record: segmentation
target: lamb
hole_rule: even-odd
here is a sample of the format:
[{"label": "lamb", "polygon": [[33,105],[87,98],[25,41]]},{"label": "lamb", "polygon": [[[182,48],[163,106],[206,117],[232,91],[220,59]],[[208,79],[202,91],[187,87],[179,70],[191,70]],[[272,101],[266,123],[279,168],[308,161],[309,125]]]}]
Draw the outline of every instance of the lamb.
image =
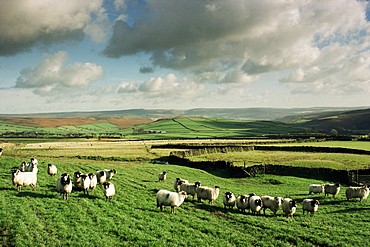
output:
[{"label": "lamb", "polygon": [[180,185],[183,183],[189,184],[190,183],[186,180],[180,178],[176,178],[176,180],[174,182],[174,190],[177,192],[181,191],[180,190]]},{"label": "lamb", "polygon": [[95,174],[93,173],[89,173],[88,175],[90,179],[90,183],[89,187],[91,191],[92,192],[93,192],[97,185],[97,178]]},{"label": "lamb", "polygon": [[282,206],[283,211],[286,215],[287,217],[291,216],[293,219],[293,216],[296,211],[296,201],[289,198],[285,198],[283,201]]},{"label": "lamb", "polygon": [[316,184],[312,184],[310,185],[309,186],[309,194],[316,193],[324,193],[324,185]]},{"label": "lamb", "polygon": [[231,209],[235,206],[236,200],[236,199],[235,195],[231,192],[226,192],[223,196],[223,200],[224,208],[225,208],[229,207],[227,208]]},{"label": "lamb", "polygon": [[56,183],[56,188],[58,193],[60,193],[60,195],[63,195],[63,199],[66,200],[68,199],[68,194],[72,192],[72,182],[70,178],[70,175],[66,173],[63,173],[58,179]]},{"label": "lamb", "polygon": [[362,199],[366,199],[369,195],[369,187],[365,185],[366,186],[358,187],[350,187],[346,189],[346,196],[347,200],[349,200],[353,198],[360,198],[360,201],[362,201]]},{"label": "lamb", "polygon": [[48,164],[47,173],[52,177],[56,176],[57,172],[57,168],[56,166],[52,164]]},{"label": "lamb", "polygon": [[262,209],[263,205],[262,200],[260,196],[254,195],[249,198],[249,203],[252,214],[260,214],[260,210]]},{"label": "lamb", "polygon": [[195,182],[194,184],[182,183],[180,185],[180,191],[184,191],[188,194],[186,195],[191,195],[193,196],[193,200],[194,200],[194,196],[195,196],[197,192],[196,193],[197,188],[202,184],[199,182]]},{"label": "lamb", "polygon": [[84,174],[82,175],[81,176],[81,187],[83,190],[84,194],[88,194],[88,193],[90,186],[90,176],[89,178],[88,174]]},{"label": "lamb", "polygon": [[325,184],[324,186],[325,196],[329,195],[327,194],[332,194],[334,199],[335,197],[340,191],[340,184],[338,183],[334,184]]},{"label": "lamb", "polygon": [[313,199],[304,199],[302,203],[302,207],[303,213],[304,215],[305,211],[312,213],[311,214],[312,217],[317,210],[318,210],[318,205],[321,203],[317,200]]},{"label": "lamb", "polygon": [[254,193],[247,195],[242,195],[238,197],[236,201],[236,205],[238,209],[239,210],[244,213],[246,209],[250,209],[249,198],[252,196],[257,195]]},{"label": "lamb", "polygon": [[81,183],[81,175],[82,175],[84,174],[80,171],[78,171],[74,173],[73,183],[75,188],[82,188]]},{"label": "lamb", "polygon": [[158,174],[158,177],[159,181],[162,181],[166,180],[166,173],[164,170],[163,172]]},{"label": "lamb", "polygon": [[24,186],[30,186],[32,187],[34,191],[36,191],[37,177],[36,173],[30,172],[22,172],[19,170],[12,170],[11,172],[13,185],[17,186],[17,191],[21,192],[21,187]]},{"label": "lamb", "polygon": [[174,213],[175,211],[175,207],[180,207],[181,205],[187,197],[187,193],[185,191],[181,191],[177,193],[165,190],[159,190],[156,195],[156,199],[157,205],[160,209],[160,211],[163,211],[163,206],[170,206],[171,208],[171,213]]},{"label": "lamb", "polygon": [[216,186],[213,188],[202,186],[198,186],[196,190],[198,202],[201,202],[202,199],[209,200],[209,204],[213,204],[212,203],[218,196],[220,191],[220,187]]},{"label": "lamb", "polygon": [[267,208],[268,208],[273,212],[275,217],[276,217],[276,213],[282,204],[283,199],[284,198],[280,197],[262,196],[261,199],[262,199],[264,215]]},{"label": "lamb", "polygon": [[115,187],[113,183],[107,181],[102,184],[104,194],[106,198],[106,201],[112,201],[113,199],[114,194],[115,196]]}]

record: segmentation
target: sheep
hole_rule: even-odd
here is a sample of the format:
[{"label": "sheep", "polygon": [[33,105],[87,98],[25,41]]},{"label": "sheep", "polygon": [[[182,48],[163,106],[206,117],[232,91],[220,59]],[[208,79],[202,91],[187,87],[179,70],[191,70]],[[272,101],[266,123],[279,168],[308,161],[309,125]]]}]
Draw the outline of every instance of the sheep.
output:
[{"label": "sheep", "polygon": [[89,178],[88,174],[84,174],[82,175],[81,176],[81,187],[83,190],[84,194],[88,194],[88,193],[90,186],[90,176]]},{"label": "sheep", "polygon": [[196,190],[198,202],[201,202],[202,198],[203,199],[209,200],[209,204],[212,204],[213,201],[217,199],[218,195],[219,195],[220,187],[216,186],[213,188],[202,186],[198,186]]},{"label": "sheep", "polygon": [[11,172],[13,185],[17,186],[17,191],[21,192],[21,187],[24,186],[31,186],[35,192],[36,190],[37,178],[37,174],[32,172],[23,172],[19,170],[12,170]]},{"label": "sheep", "polygon": [[198,193],[196,192],[197,188],[202,184],[200,182],[196,182],[193,184],[185,183],[181,183],[180,186],[180,191],[184,191],[188,194],[186,195],[192,195],[194,201],[194,196]]},{"label": "sheep", "polygon": [[93,192],[97,185],[97,178],[95,174],[93,173],[89,173],[88,175],[90,179],[90,184],[89,189],[90,187],[91,192]]},{"label": "sheep", "polygon": [[317,200],[313,199],[304,199],[302,203],[302,207],[303,213],[304,215],[305,211],[312,213],[311,214],[312,217],[317,210],[318,210],[318,205],[321,203]]},{"label": "sheep", "polygon": [[22,162],[21,163],[18,167],[18,170],[22,171],[20,172],[25,172],[26,170],[27,163],[24,161]]},{"label": "sheep", "polygon": [[48,164],[47,172],[51,177],[55,177],[57,173],[57,168],[56,166],[52,164]]},{"label": "sheep", "polygon": [[316,184],[312,184],[310,185],[309,186],[309,194],[316,193],[324,193],[324,185]]},{"label": "sheep", "polygon": [[113,183],[107,181],[102,184],[104,194],[106,198],[106,201],[112,201],[113,199],[114,194],[115,196],[115,187]]},{"label": "sheep", "polygon": [[254,193],[252,193],[248,195],[242,195],[237,198],[236,203],[237,209],[244,213],[245,213],[245,209],[250,209],[249,198],[252,196],[257,195]]},{"label": "sheep", "polygon": [[103,171],[97,171],[96,175],[97,179],[97,180],[100,184],[104,184],[102,183],[106,182],[106,173]]},{"label": "sheep", "polygon": [[225,208],[229,207],[227,208],[231,209],[235,206],[236,200],[236,199],[235,195],[231,192],[226,192],[223,196],[223,200],[224,208]]},{"label": "sheep", "polygon": [[104,169],[104,171],[106,175],[106,179],[108,180],[112,179],[113,175],[117,173],[118,172],[114,169],[110,169],[110,170],[108,169]]},{"label": "sheep", "polygon": [[30,163],[26,163],[24,160],[18,167],[19,170],[23,172],[33,172],[37,173],[38,169],[37,170],[37,165]]},{"label": "sheep", "polygon": [[283,199],[284,198],[280,197],[262,196],[261,198],[262,200],[264,215],[267,208],[271,210],[274,214],[275,218],[276,217],[276,213],[282,204]]},{"label": "sheep", "polygon": [[362,199],[366,199],[367,198],[369,194],[369,190],[368,186],[364,185],[366,186],[358,187],[350,187],[346,189],[346,196],[347,200],[349,200],[353,198],[360,198],[360,201],[362,201]]},{"label": "sheep", "polygon": [[31,164],[38,165],[38,160],[34,158],[31,158],[30,161]]},{"label": "sheep", "polygon": [[78,171],[74,173],[73,183],[75,188],[82,188],[81,183],[81,175],[82,175],[84,174],[80,171]]},{"label": "sheep", "polygon": [[260,196],[254,195],[255,196],[251,196],[249,199],[250,211],[251,209],[252,214],[260,214],[260,210],[262,209],[263,205],[262,200]]},{"label": "sheep", "polygon": [[334,184],[325,184],[324,186],[325,196],[329,195],[327,194],[332,194],[334,199],[335,197],[340,191],[340,184],[338,183]]},{"label": "sheep", "polygon": [[156,199],[157,207],[159,207],[161,212],[162,210],[163,212],[163,207],[166,206],[170,206],[171,208],[171,213],[174,213],[175,211],[175,207],[180,207],[181,205],[187,197],[187,193],[184,191],[177,192],[173,192],[166,190],[159,190],[156,195]]},{"label": "sheep", "polygon": [[72,192],[72,182],[70,178],[70,175],[66,173],[63,173],[58,179],[56,183],[56,189],[59,194],[60,192],[60,195],[63,195],[63,199],[66,200],[68,199],[68,194]]},{"label": "sheep", "polygon": [[296,211],[296,201],[292,199],[288,198],[286,198],[283,200],[282,207],[283,211],[286,215],[287,217],[291,216],[293,219],[293,216]]},{"label": "sheep", "polygon": [[163,181],[166,180],[166,173],[164,170],[163,172],[158,174],[158,179],[159,181]]},{"label": "sheep", "polygon": [[180,190],[180,185],[183,183],[189,184],[190,183],[186,180],[180,178],[176,178],[174,182],[174,190],[177,192],[181,191]]}]

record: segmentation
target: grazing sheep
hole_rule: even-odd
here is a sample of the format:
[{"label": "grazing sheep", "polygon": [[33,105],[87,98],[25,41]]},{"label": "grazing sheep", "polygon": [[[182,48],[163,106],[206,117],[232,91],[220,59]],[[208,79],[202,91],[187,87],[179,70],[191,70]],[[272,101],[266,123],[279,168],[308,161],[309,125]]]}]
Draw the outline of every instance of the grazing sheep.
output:
[{"label": "grazing sheep", "polygon": [[262,196],[261,199],[262,199],[264,215],[267,208],[271,210],[274,214],[275,217],[276,215],[276,213],[282,204],[283,199],[284,198],[280,197]]},{"label": "grazing sheep", "polygon": [[209,204],[213,204],[212,203],[218,196],[220,191],[220,187],[216,186],[213,188],[202,186],[198,186],[196,190],[198,202],[201,202],[202,199],[209,200]]},{"label": "grazing sheep", "polygon": [[262,209],[263,205],[262,200],[260,196],[254,195],[249,198],[249,203],[252,214],[260,214],[260,210]]},{"label": "grazing sheep", "polygon": [[88,175],[90,179],[90,184],[89,189],[90,187],[91,192],[93,192],[97,185],[97,178],[95,174],[93,173],[89,173]]},{"label": "grazing sheep", "polygon": [[97,180],[100,184],[104,184],[102,183],[106,182],[106,173],[103,171],[97,171],[96,175],[97,179]]},{"label": "grazing sheep", "polygon": [[332,194],[334,199],[335,197],[340,191],[340,184],[338,183],[334,184],[325,184],[324,186],[325,196],[329,195],[327,194]]},{"label": "grazing sheep", "polygon": [[17,191],[21,191],[21,187],[24,186],[31,186],[35,192],[36,189],[37,179],[37,177],[36,173],[30,172],[22,172],[19,170],[12,170],[11,172],[13,185],[17,186]]},{"label": "grazing sheep", "polygon": [[188,194],[186,195],[192,195],[194,201],[194,196],[195,196],[197,192],[196,193],[197,188],[202,184],[199,182],[195,182],[194,184],[182,183],[180,185],[180,191],[184,191]]},{"label": "grazing sheep", "polygon": [[63,199],[66,200],[68,199],[68,194],[72,192],[72,182],[70,178],[70,175],[66,173],[63,173],[58,179],[56,183],[56,188],[58,193],[60,193],[60,195],[63,195]]},{"label": "grazing sheep", "polygon": [[235,195],[231,192],[226,192],[223,196],[223,200],[224,208],[225,208],[229,207],[227,208],[231,209],[235,206],[236,200],[236,199]]},{"label": "grazing sheep", "polygon": [[88,194],[88,193],[90,186],[90,178],[87,174],[83,174],[82,176],[81,174],[81,187],[83,190],[84,194]]},{"label": "grazing sheep", "polygon": [[350,187],[346,189],[346,196],[347,200],[349,200],[353,198],[360,198],[360,201],[362,201],[362,199],[366,199],[368,197],[369,193],[369,187],[365,185],[366,186],[358,187]]},{"label": "grazing sheep", "polygon": [[316,184],[312,184],[310,185],[309,186],[309,194],[316,193],[324,193],[324,185]]},{"label": "grazing sheep", "polygon": [[166,173],[164,170],[163,172],[158,174],[158,177],[159,181],[162,181],[166,180]]},{"label": "grazing sheep", "polygon": [[104,182],[102,185],[104,194],[106,198],[106,201],[112,201],[113,199],[114,194],[115,196],[115,187],[113,183],[109,182]]},{"label": "grazing sheep", "polygon": [[82,175],[84,174],[80,171],[78,171],[74,173],[73,183],[75,188],[82,188],[81,183],[81,175]]},{"label": "grazing sheep", "polygon": [[293,216],[296,211],[296,204],[295,200],[293,200],[289,198],[285,198],[283,201],[282,206],[283,211],[286,215],[287,217],[291,216],[293,219]]},{"label": "grazing sheep", "polygon": [[302,207],[303,213],[304,215],[305,211],[312,213],[311,214],[312,217],[317,210],[318,210],[318,205],[321,203],[317,200],[313,199],[304,199],[302,203]]},{"label": "grazing sheep", "polygon": [[160,211],[163,211],[163,206],[171,206],[171,213],[174,213],[175,211],[175,207],[179,207],[184,201],[187,197],[187,193],[185,191],[181,191],[177,193],[165,190],[159,190],[156,195],[156,199],[157,207],[160,207]]},{"label": "grazing sheep", "polygon": [[186,180],[180,178],[176,178],[176,180],[174,182],[174,190],[177,192],[181,191],[180,190],[180,185],[183,183],[189,184],[190,183]]},{"label": "grazing sheep", "polygon": [[242,195],[238,197],[236,201],[236,205],[238,209],[239,210],[244,213],[246,209],[250,209],[249,198],[252,196],[257,195],[254,193],[252,193],[248,195]]},{"label": "grazing sheep", "polygon": [[48,164],[47,173],[52,177],[56,176],[57,172],[57,168],[56,166],[52,164]]}]

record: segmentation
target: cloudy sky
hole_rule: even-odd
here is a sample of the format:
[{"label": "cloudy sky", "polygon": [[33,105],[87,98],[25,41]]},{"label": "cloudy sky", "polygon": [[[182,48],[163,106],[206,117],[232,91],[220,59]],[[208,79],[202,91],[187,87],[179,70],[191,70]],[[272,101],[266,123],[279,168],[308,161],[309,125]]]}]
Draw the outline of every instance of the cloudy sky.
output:
[{"label": "cloudy sky", "polygon": [[141,108],[150,109],[170,109],[215,108],[281,107],[285,108],[323,106],[370,106],[370,16],[370,7],[367,1],[345,0],[227,0],[118,0],[114,1],[92,0],[0,0],[0,113],[21,113],[112,110]]}]

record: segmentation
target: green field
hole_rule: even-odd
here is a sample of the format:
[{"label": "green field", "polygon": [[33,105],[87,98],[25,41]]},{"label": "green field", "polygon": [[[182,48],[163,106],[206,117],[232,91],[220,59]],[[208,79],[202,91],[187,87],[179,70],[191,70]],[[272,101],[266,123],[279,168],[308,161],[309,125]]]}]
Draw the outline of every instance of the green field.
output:
[{"label": "green field", "polygon": [[[0,159],[0,187],[1,191],[0,246],[66,246],[70,245],[83,246],[368,246],[367,239],[370,235],[368,224],[370,213],[370,199],[346,201],[344,192],[347,186],[343,184],[340,194],[335,198],[318,195],[308,195],[308,185],[314,183],[335,182],[335,178],[331,181],[267,175],[250,178],[237,179],[220,177],[202,170],[173,165],[151,164],[149,160],[168,155],[169,150],[153,150],[149,147],[155,142],[143,141],[119,143],[100,142],[50,142],[22,144],[5,149]],[[46,167],[49,162],[58,166],[58,174],[66,172],[71,174],[79,170],[86,173],[102,169],[116,169],[117,173],[112,180],[116,187],[117,192],[113,202],[106,202],[101,189],[97,188],[93,194],[86,196],[80,191],[74,191],[66,202],[55,191],[56,178],[47,176]],[[252,193],[275,196],[290,197],[298,202],[297,212],[293,219],[287,219],[280,210],[275,218],[271,211],[266,211],[267,216],[238,213],[235,209],[229,210],[224,209],[221,197],[226,191],[231,191],[237,195]],[[177,176],[193,182],[199,181],[206,186],[221,186],[220,196],[211,206],[206,202],[196,202],[190,198],[177,208],[175,214],[170,214],[170,208],[161,213],[155,204],[155,192],[160,189],[173,190],[173,182]],[[22,188],[22,192],[17,192],[10,180],[10,170],[24,160],[29,160],[30,156],[39,159],[38,188],[33,192],[30,187]],[[315,198],[320,200],[319,211],[312,217],[302,214],[300,202],[305,198]],[[81,156],[116,157],[130,159],[133,161],[99,161],[81,158]],[[163,171],[168,171],[168,179],[163,182],[157,182],[157,174]],[[273,154],[267,152],[262,155],[266,159]]]}]

